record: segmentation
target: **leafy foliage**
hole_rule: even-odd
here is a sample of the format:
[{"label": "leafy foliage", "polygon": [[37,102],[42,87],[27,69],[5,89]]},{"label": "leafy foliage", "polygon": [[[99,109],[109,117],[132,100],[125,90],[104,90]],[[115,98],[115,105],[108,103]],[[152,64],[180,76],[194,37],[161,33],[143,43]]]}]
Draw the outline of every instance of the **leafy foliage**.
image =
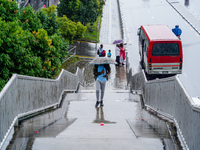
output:
[{"label": "leafy foliage", "polygon": [[61,35],[66,39],[68,39],[71,43],[74,38],[76,38],[83,37],[83,33],[86,31],[87,27],[82,25],[80,22],[76,23],[70,20],[64,15],[64,16],[59,18],[58,20],[60,25],[61,25],[60,32],[61,30]]},{"label": "leafy foliage", "polygon": [[90,22],[94,22],[96,21],[98,16],[101,14],[102,10],[102,6],[104,2],[103,0],[61,0],[60,3],[57,8],[58,10],[58,16],[63,17],[61,16],[65,15],[70,19],[73,21],[78,22],[80,22],[85,25]]},{"label": "leafy foliage", "polygon": [[40,72],[40,59],[36,57],[31,55],[31,48],[29,44],[29,39],[33,39],[32,38],[31,32],[25,31],[18,25],[18,22],[7,22],[0,20],[0,42],[1,40],[0,49],[1,53],[0,58],[0,68],[1,66],[0,74],[0,78],[3,80],[7,81],[10,76],[14,73],[16,73],[35,76]]},{"label": "leafy foliage", "polygon": [[[69,47],[68,44],[62,37],[55,34],[54,35],[50,37],[47,35],[47,31],[43,29],[39,29],[38,32],[33,32],[34,37],[35,37],[32,43],[34,51],[33,51],[35,55],[41,59],[42,71],[42,77],[51,78],[59,72],[59,67],[60,69],[61,64],[65,57],[66,56],[68,55],[67,51]],[[63,47],[64,46],[66,47]]]},{"label": "leafy foliage", "polygon": [[[62,64],[66,58],[66,56],[69,56],[68,50],[69,48],[69,42],[65,40],[65,39],[60,36],[56,34],[52,35],[54,36],[51,36],[52,41],[52,45],[54,45],[54,46],[60,55],[60,60]],[[53,58],[54,59],[55,59],[54,55]],[[55,68],[58,69],[60,68]]]},{"label": "leafy foliage", "polygon": [[86,27],[79,22],[77,23],[70,20],[65,16],[60,18],[57,17],[56,12],[56,6],[51,6],[48,8],[44,8],[35,13],[33,9],[29,6],[19,11],[16,2],[11,0],[0,0],[0,66],[0,89],[3,87],[12,75],[14,73],[25,75],[34,76],[39,77],[52,78],[59,73],[61,65],[69,54],[68,52],[69,46],[69,42],[72,42],[73,39],[83,37]]},{"label": "leafy foliage", "polygon": [[37,16],[40,20],[42,24],[42,28],[46,30],[49,36],[50,36],[56,33],[59,33],[59,28],[58,19],[56,13],[56,7],[53,5],[48,8],[44,8],[42,9],[37,12]]},{"label": "leafy foliage", "polygon": [[19,16],[19,20],[21,21],[21,24],[20,24],[24,30],[27,30],[33,32],[31,31],[37,30],[43,27],[42,26],[42,25],[39,18],[37,18],[37,16],[34,12],[33,8],[30,6],[26,6],[28,7],[23,8]]},{"label": "leafy foliage", "polygon": [[11,2],[13,1],[4,0],[0,0],[0,18],[1,18],[6,21],[14,21],[18,20],[19,12],[17,3],[15,1]]},{"label": "leafy foliage", "polygon": [[87,27],[82,25],[80,22],[77,22],[76,26],[77,28],[77,30],[76,34],[75,39],[83,38],[85,36],[83,35],[86,31]]},{"label": "leafy foliage", "polygon": [[[60,35],[59,30],[59,26],[57,17],[55,13],[55,7],[51,7],[45,10],[42,10],[36,14],[33,9],[29,6],[21,10],[20,15],[18,11],[13,13],[12,14],[13,10],[17,10],[17,3],[5,0],[0,0],[0,53],[0,89],[3,87],[12,75],[14,73],[39,77],[53,78],[59,71],[61,64],[65,58],[68,54],[69,43]],[[4,11],[9,10],[11,11]]]}]

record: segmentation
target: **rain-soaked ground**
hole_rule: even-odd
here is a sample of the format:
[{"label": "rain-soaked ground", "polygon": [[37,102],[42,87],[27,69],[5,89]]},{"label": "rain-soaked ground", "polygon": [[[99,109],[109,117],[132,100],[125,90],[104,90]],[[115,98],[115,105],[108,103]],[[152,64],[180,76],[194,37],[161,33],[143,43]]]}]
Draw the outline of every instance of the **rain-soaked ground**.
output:
[{"label": "rain-soaked ground", "polygon": [[[127,83],[127,70],[125,66],[119,67],[111,66],[111,74],[107,83],[104,102],[104,107],[95,109],[95,81],[93,77],[93,66],[88,64],[90,59],[85,58],[65,69],[75,74],[77,67],[81,68],[85,68],[85,78],[86,82],[84,87],[80,87],[79,92],[75,93],[66,93],[63,99],[61,107],[59,108],[23,121],[19,127],[14,129],[16,130],[13,139],[7,149],[18,150],[31,150],[29,149],[38,150],[60,150],[64,149],[77,150],[109,150],[119,150],[123,149],[128,150],[155,150],[153,149],[178,150],[182,148],[180,147],[171,123],[156,116],[156,114],[150,111],[148,111],[143,107],[140,95],[130,93]],[[104,48],[107,52],[111,48],[113,58],[115,57],[114,52],[114,45],[110,44],[113,40],[122,38],[119,18],[119,14],[117,0],[106,0],[106,4],[104,7],[100,35],[100,42],[104,44]],[[74,44],[77,48],[76,54],[80,56],[89,56],[90,58],[96,56],[96,51],[100,44],[92,43],[87,43],[75,42]],[[130,60],[134,74],[140,70],[139,63],[137,58],[138,52],[133,51],[133,48],[128,49],[129,55],[136,56]]]},{"label": "rain-soaked ground", "polygon": [[[143,150],[156,149],[177,150],[181,149],[174,134],[173,127],[168,121],[160,119],[150,112],[145,110],[142,105],[141,100],[139,95],[129,93],[129,87],[127,84],[127,71],[126,66],[117,67],[111,64],[111,74],[107,83],[106,88],[104,107],[95,109],[94,105],[95,103],[95,81],[93,77],[93,65],[88,64],[90,60],[86,58],[66,68],[70,72],[75,73],[77,67],[81,68],[85,68],[85,87],[81,87],[77,93],[66,93],[60,108],[34,117],[21,122],[20,127],[16,128],[15,136],[7,149],[11,149],[16,150],[20,149],[28,150],[32,149],[37,150],[42,150],[46,149],[50,150],[57,149],[84,149],[91,150],[96,149],[102,150],[103,149],[116,150],[127,149],[125,150],[138,149]],[[91,57],[96,54],[92,52]],[[85,48],[82,46],[83,52]]]}]

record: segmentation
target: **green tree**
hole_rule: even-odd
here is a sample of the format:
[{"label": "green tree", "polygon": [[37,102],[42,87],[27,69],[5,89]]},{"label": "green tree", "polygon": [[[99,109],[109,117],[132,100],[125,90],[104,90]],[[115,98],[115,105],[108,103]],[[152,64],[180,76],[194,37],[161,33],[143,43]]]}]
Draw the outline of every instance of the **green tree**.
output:
[{"label": "green tree", "polygon": [[[0,0],[0,53],[0,89],[3,87],[12,75],[14,73],[33,76],[40,77],[52,78],[59,73],[59,71],[61,64],[65,59],[68,54],[69,42],[61,36],[60,31],[58,20],[56,14],[55,7],[51,7],[40,12],[39,19],[38,17],[30,6],[25,8],[21,10],[20,15],[17,8],[17,4],[15,1],[11,2],[6,0]],[[47,25],[44,25],[46,20]]]},{"label": "green tree", "polygon": [[14,21],[18,20],[19,12],[18,8],[18,4],[14,1],[4,0],[0,0],[0,18],[2,18],[2,20],[9,21]]},{"label": "green tree", "polygon": [[19,19],[21,22],[21,24],[20,24],[24,30],[27,30],[31,32],[33,31],[37,31],[37,30],[42,28],[42,25],[39,18],[38,18],[33,9],[31,6],[28,6],[24,8],[21,11],[20,16],[19,14]]},{"label": "green tree", "polygon": [[59,23],[61,26],[60,30],[61,34],[64,38],[69,40],[71,43],[74,38],[75,37],[77,28],[76,27],[76,23],[70,20],[64,15],[63,17],[59,17]]},{"label": "green tree", "polygon": [[58,16],[63,17],[61,16],[65,15],[70,19],[73,21],[77,22],[79,21],[84,25],[85,25],[90,22],[95,22],[100,14],[101,14],[101,10],[102,6],[99,0],[61,0],[60,3],[57,8],[58,10]]},{"label": "green tree", "polygon": [[78,23],[72,21],[69,19],[64,15],[63,17],[59,17],[58,19],[59,23],[61,26],[60,31],[62,36],[66,39],[70,41],[71,44],[72,42],[75,38],[79,38],[83,37],[83,33],[86,31],[87,27],[82,25],[79,21]]},{"label": "green tree", "polygon": [[57,17],[56,12],[56,7],[53,5],[48,8],[44,8],[42,9],[37,12],[37,16],[40,20],[42,24],[42,28],[46,30],[49,36],[50,36],[56,33],[59,33],[59,26]]},{"label": "green tree", "polygon": [[80,3],[81,3],[80,0],[60,0],[60,4],[58,4],[57,8],[58,12],[58,16],[61,17],[64,15],[71,19],[71,20],[75,21],[77,12],[78,12]]},{"label": "green tree", "polygon": [[[69,42],[67,41],[62,37],[56,34],[55,34],[51,36],[52,42],[52,46],[53,44],[56,50],[57,50],[60,55],[60,57],[59,57],[62,64],[68,55],[69,56],[68,50],[69,48]],[[58,69],[60,68],[55,68]]]},{"label": "green tree", "polygon": [[83,35],[86,31],[87,29],[88,28],[79,22],[76,23],[77,30],[76,34],[75,39],[79,39],[84,38],[84,35]]},{"label": "green tree", "polygon": [[2,72],[0,74],[0,78],[6,81],[7,81],[9,77],[11,77],[13,73],[17,73],[19,74],[36,76],[40,73],[41,65],[40,58],[38,58],[34,56],[32,56],[30,50],[31,50],[29,41],[32,37],[31,33],[27,31],[25,31],[19,26],[18,22],[7,22],[0,20],[0,49],[1,53],[0,58],[0,67]]},{"label": "green tree", "polygon": [[89,23],[93,22],[92,23],[96,21],[98,17],[101,13],[101,6],[98,0],[81,0],[83,9],[81,10],[84,10],[79,12],[80,14],[78,15],[82,15],[81,19],[80,21],[85,23],[85,24]]},{"label": "green tree", "polygon": [[[47,35],[47,31],[43,29],[39,29],[38,32],[34,31],[33,33],[34,37],[34,39],[31,44],[32,46],[33,54],[41,59],[43,72],[42,70],[42,76],[48,78],[53,78],[54,75],[57,74],[61,65],[61,58],[67,56],[65,55],[62,56],[62,52],[61,44],[63,44],[61,40],[63,39],[59,36],[55,34],[54,35],[50,37]],[[54,44],[56,45],[54,47],[53,43]],[[56,39],[57,37],[57,41]],[[65,53],[67,53],[66,51]],[[54,39],[51,39],[52,38]],[[54,43],[53,42],[54,40]],[[59,43],[56,43],[57,42]]]}]

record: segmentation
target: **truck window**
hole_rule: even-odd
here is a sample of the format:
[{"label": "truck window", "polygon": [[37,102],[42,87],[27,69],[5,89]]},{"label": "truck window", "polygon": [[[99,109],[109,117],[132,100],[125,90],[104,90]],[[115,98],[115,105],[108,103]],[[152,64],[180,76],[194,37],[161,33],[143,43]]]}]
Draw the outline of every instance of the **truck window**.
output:
[{"label": "truck window", "polygon": [[154,45],[153,43],[152,54],[154,56],[164,56],[175,55],[179,55],[179,47],[178,43],[155,43]]}]

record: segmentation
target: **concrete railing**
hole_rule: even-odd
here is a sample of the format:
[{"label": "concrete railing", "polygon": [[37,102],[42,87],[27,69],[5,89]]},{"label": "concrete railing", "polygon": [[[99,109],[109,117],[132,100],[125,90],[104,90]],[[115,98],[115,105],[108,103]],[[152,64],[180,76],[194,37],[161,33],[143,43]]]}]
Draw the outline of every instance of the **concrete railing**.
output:
[{"label": "concrete railing", "polygon": [[0,93],[0,149],[1,149],[13,126],[17,123],[18,119],[24,116],[56,106],[60,106],[59,105],[62,99],[62,94],[66,91],[76,91],[79,84],[84,84],[84,73],[78,67],[76,74],[73,74],[67,71],[63,70],[62,71],[57,79],[49,79],[33,77],[14,74],[12,77]]},{"label": "concrete railing", "polygon": [[132,77],[131,84],[131,90],[141,90],[142,95],[145,106],[150,108],[159,113],[173,120],[178,132],[177,132],[182,144],[182,147],[183,145],[185,149],[197,150],[200,148],[200,144],[199,140],[200,136],[200,108],[196,106],[192,99],[187,92],[181,83],[178,77],[178,76],[173,77],[164,79],[158,79],[150,81],[147,81],[145,77],[144,72],[140,72]]}]

